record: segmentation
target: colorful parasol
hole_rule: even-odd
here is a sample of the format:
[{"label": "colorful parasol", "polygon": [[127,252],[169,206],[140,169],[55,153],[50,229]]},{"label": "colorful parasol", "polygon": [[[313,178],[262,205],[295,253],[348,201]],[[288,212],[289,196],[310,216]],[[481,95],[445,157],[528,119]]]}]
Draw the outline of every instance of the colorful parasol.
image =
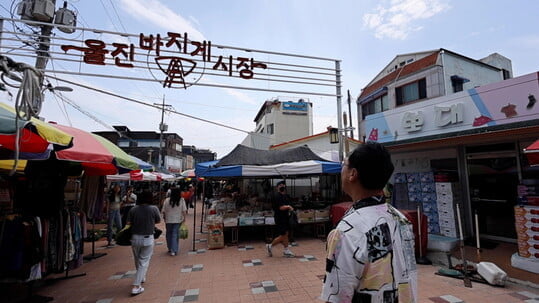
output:
[{"label": "colorful parasol", "polygon": [[48,150],[50,144],[53,144],[52,149],[59,150],[67,148],[72,145],[72,136],[62,131],[47,123],[35,118],[28,120],[16,119],[15,109],[7,104],[0,103],[0,147],[15,151],[16,133],[19,129],[19,152],[42,153]]},{"label": "colorful parasol", "polygon": [[187,178],[194,178],[196,177],[195,170],[196,169],[190,169],[183,171],[181,174],[182,177]]},{"label": "colorful parasol", "polygon": [[524,149],[524,153],[525,153],[528,160],[530,166],[539,166],[539,140],[536,140],[536,141]]},{"label": "colorful parasol", "polygon": [[128,173],[112,175],[107,175],[107,180],[118,181],[124,180],[139,181],[172,181],[178,179],[173,175],[157,172],[148,172],[141,170],[133,170]]},{"label": "colorful parasol", "polygon": [[73,136],[73,147],[56,152],[56,159],[76,162],[80,162],[84,169],[86,174],[91,175],[108,175],[127,172],[132,170],[136,170],[140,168],[136,161],[128,154],[108,140],[98,135],[87,132],[79,129],[61,125],[54,124],[54,126],[64,132]]}]

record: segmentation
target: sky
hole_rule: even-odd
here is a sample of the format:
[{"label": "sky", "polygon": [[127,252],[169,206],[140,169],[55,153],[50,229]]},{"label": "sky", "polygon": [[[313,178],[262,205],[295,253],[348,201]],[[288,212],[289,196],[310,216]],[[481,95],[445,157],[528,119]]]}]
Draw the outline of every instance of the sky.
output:
[{"label": "sky", "polygon": [[[164,0],[70,0],[67,7],[77,12],[77,26],[121,33],[188,33],[191,39],[235,47],[340,60],[343,100],[342,107],[347,110],[346,91],[350,90],[354,101],[363,89],[396,55],[444,48],[474,59],[480,59],[494,53],[498,53],[512,60],[513,74],[517,76],[539,71],[539,21],[529,13],[539,11],[539,0],[500,1],[456,0],[291,0],[182,1]],[[139,81],[59,74],[55,76],[147,103],[160,103],[164,100],[177,112],[220,124],[218,125],[167,112],[164,118],[170,132],[179,134],[183,139],[184,144],[214,151],[219,158],[227,154],[255,128],[254,118],[264,102],[273,98],[305,98],[313,103],[313,126],[315,134],[325,131],[328,125],[337,126],[337,98],[333,96],[306,95],[201,86],[193,86],[186,88],[164,88],[161,84]],[[158,131],[162,113],[157,109],[64,83],[52,81],[53,86],[71,86],[75,91],[61,94],[76,104],[80,111],[46,91],[41,116],[47,120],[91,131],[110,130],[111,125],[124,125],[135,131]],[[50,60],[46,69],[78,71],[95,70],[102,74],[114,73],[129,77],[138,77],[138,72],[109,65],[105,67],[89,67]],[[0,0],[0,16],[10,19],[14,0]],[[66,34],[55,29],[53,34],[81,41],[90,36],[79,32]],[[242,86],[250,80],[235,78],[226,81],[230,86]],[[97,37],[104,41],[123,40],[120,36],[111,37],[104,34]],[[222,83],[220,78],[202,75],[207,83]],[[35,58],[17,56],[16,60],[33,65]],[[353,127],[357,127],[356,105],[352,102]],[[274,59],[257,53],[252,55],[257,60]],[[3,102],[13,104],[14,100],[2,92]],[[268,80],[262,87],[275,88],[276,84]],[[302,61],[291,56],[287,62],[293,64]],[[305,87],[298,83],[294,91],[305,91]],[[330,88],[329,94],[335,94],[334,88]],[[11,25],[5,23],[4,28],[9,29]]]}]

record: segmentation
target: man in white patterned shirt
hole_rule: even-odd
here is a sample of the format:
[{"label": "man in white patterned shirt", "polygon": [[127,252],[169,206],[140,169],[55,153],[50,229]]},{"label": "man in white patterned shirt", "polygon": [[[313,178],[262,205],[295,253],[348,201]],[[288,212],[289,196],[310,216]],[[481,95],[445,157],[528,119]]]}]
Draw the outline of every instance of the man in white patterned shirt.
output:
[{"label": "man in white patterned shirt", "polygon": [[414,253],[414,238],[411,224],[402,214],[385,202],[383,189],[393,172],[394,168],[389,154],[383,146],[377,143],[366,143],[355,149],[343,163],[341,177],[342,189],[356,201],[343,217],[335,229],[330,232],[327,242],[326,273],[320,299],[327,302],[392,303],[417,301],[417,272]]}]

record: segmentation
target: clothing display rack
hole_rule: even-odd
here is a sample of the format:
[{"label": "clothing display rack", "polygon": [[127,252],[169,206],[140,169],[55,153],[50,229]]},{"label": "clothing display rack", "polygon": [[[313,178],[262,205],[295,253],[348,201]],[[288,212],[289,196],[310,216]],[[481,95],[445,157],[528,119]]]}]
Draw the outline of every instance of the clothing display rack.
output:
[{"label": "clothing display rack", "polygon": [[[105,256],[108,253],[96,253],[95,250],[95,240],[96,242],[95,236],[92,236],[92,253],[84,256],[83,259],[89,261]],[[92,219],[92,231],[95,232],[95,215]]]}]

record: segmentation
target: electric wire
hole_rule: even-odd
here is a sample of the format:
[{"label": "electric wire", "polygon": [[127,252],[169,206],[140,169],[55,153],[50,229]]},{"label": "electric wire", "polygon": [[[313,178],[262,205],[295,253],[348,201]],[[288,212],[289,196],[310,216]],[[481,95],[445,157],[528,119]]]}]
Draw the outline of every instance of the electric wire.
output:
[{"label": "electric wire", "polygon": [[[47,77],[50,77],[54,79],[91,90],[93,90],[105,94],[129,101],[142,105],[150,107],[161,110],[161,107],[131,98],[123,96],[104,90],[79,83],[65,79],[60,78],[53,76],[48,75]],[[165,111],[203,122],[219,126],[237,131],[245,133],[251,133],[248,131],[244,130],[227,125],[217,122],[205,119],[191,115],[168,109],[165,109]]]}]

